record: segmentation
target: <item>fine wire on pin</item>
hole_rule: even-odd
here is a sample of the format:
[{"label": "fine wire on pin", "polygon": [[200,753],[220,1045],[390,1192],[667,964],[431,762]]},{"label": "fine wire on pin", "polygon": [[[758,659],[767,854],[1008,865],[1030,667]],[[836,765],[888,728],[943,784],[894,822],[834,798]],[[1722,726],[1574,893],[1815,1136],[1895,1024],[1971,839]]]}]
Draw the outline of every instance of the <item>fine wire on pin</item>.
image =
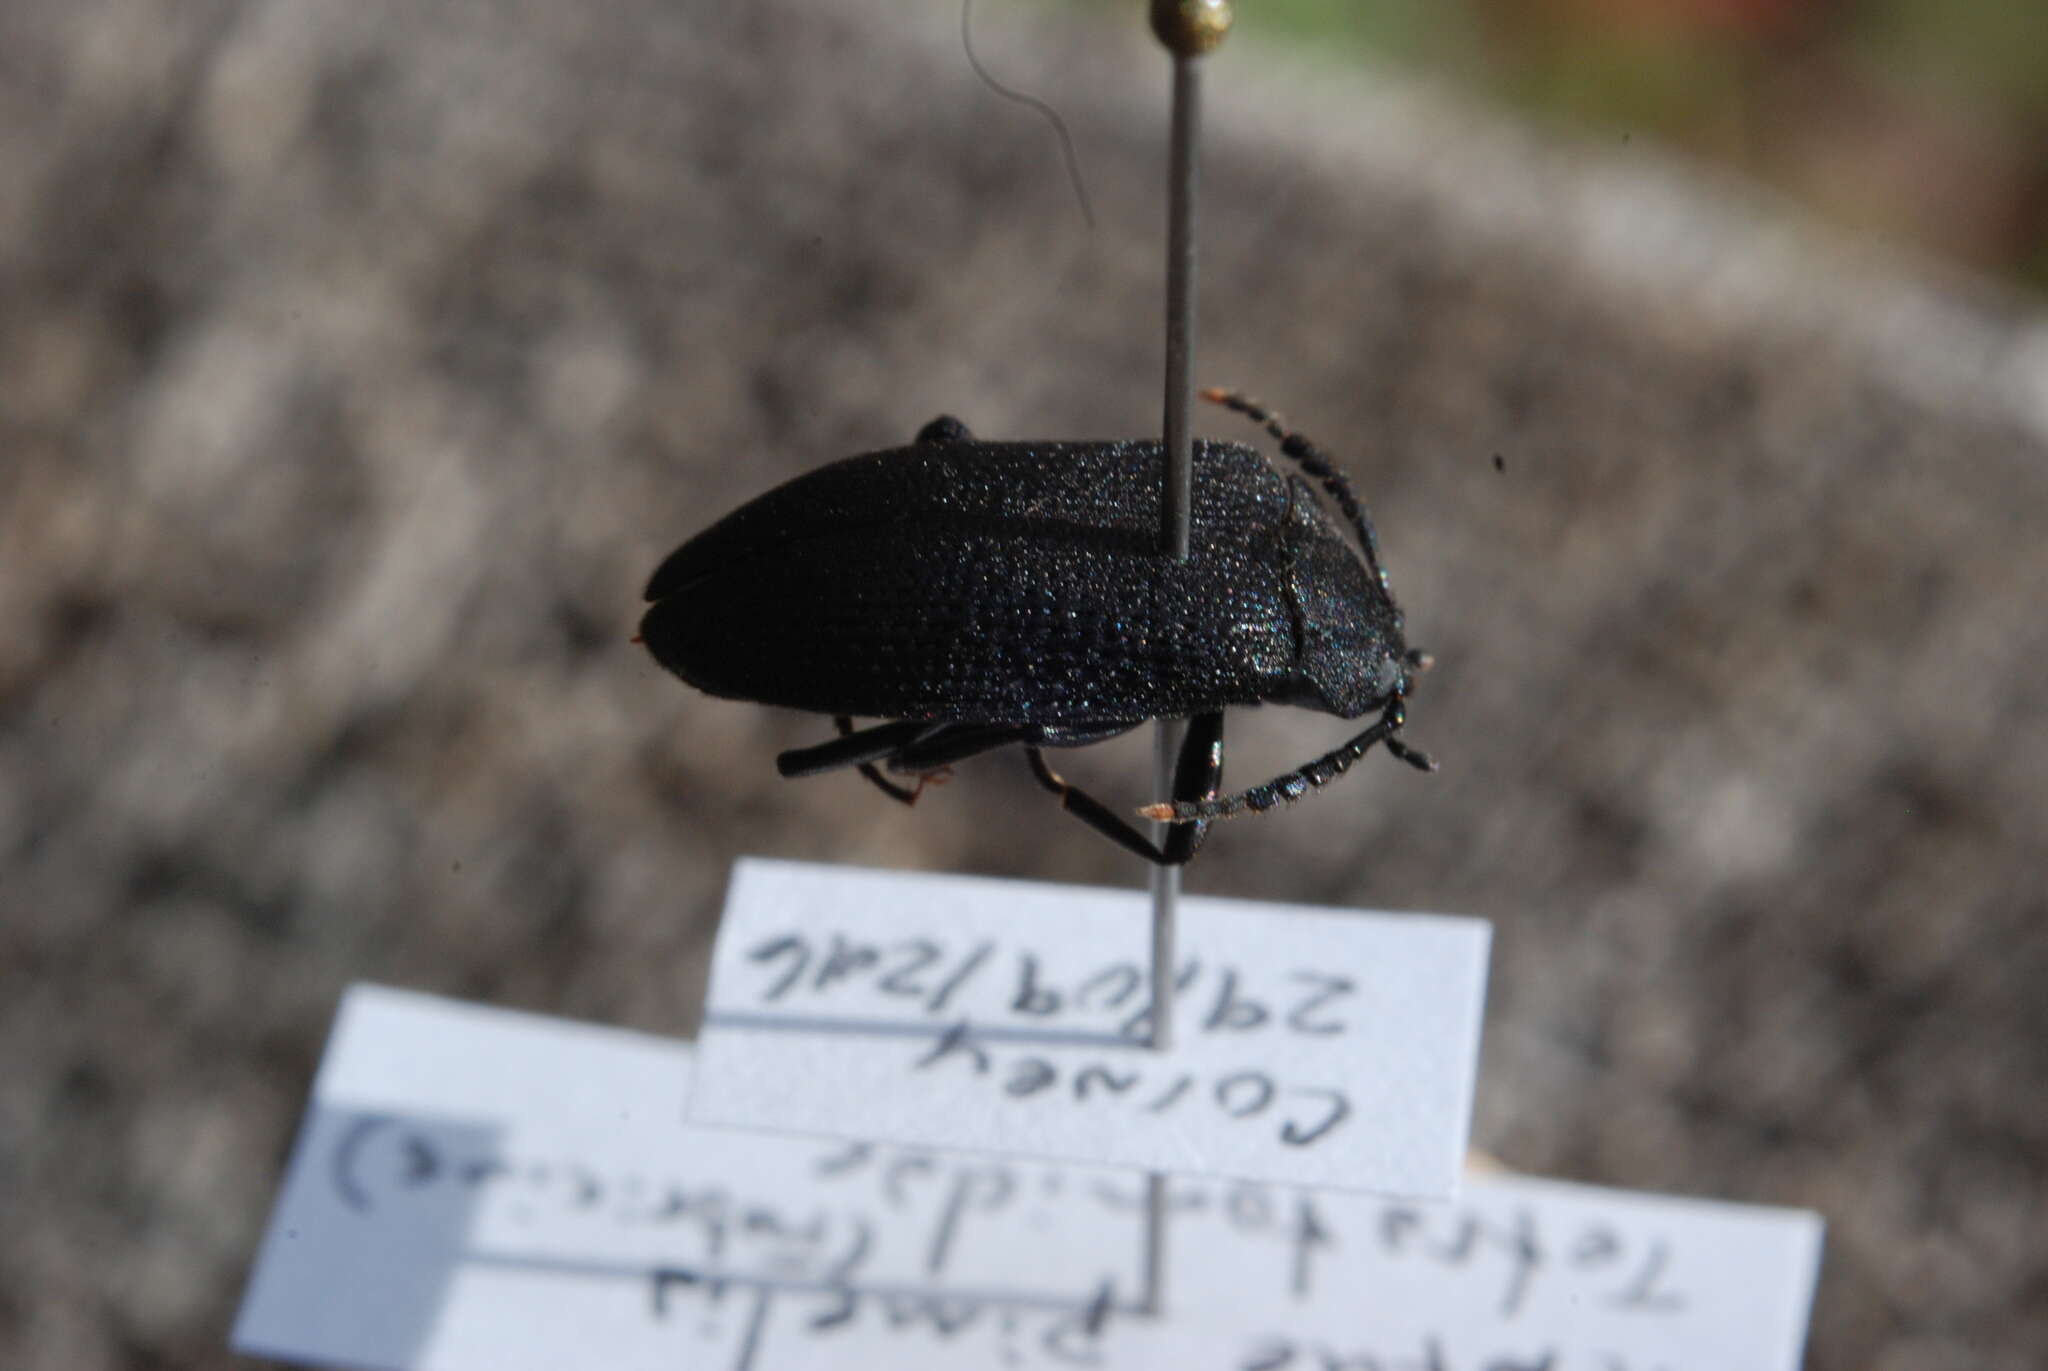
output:
[{"label": "fine wire on pin", "polygon": [[961,11],[961,44],[966,61],[979,80],[999,97],[1031,109],[1048,122],[1058,138],[1066,171],[1085,223],[1091,232],[1097,227],[1073,140],[1064,120],[1053,106],[1045,101],[1000,82],[982,63],[974,47],[972,24],[973,0],[963,0]]}]

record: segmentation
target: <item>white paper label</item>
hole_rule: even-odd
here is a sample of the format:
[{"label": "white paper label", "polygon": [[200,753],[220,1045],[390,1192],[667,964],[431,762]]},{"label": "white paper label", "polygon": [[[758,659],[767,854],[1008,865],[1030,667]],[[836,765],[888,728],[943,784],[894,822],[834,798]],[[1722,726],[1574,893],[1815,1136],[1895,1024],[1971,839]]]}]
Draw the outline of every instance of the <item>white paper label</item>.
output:
[{"label": "white paper label", "polygon": [[1173,1051],[1149,1049],[1149,901],[1143,893],[749,860],[737,864],[715,955],[691,1117],[707,1123],[1432,1198],[1454,1195],[1468,1131],[1490,929],[1473,919],[1363,914],[1204,898],[1182,900]]},{"label": "white paper label", "polygon": [[1791,1371],[1800,1363],[1823,1230],[1814,1214],[1667,1198],[1528,1179],[1473,1177],[1456,1203],[1428,1204],[1294,1190],[1261,1193],[1214,1186],[1171,1186],[1171,1317],[1146,1340],[1147,1365],[1267,1371]]},{"label": "white paper label", "polygon": [[1798,1365],[1820,1236],[1814,1216],[1515,1180],[1472,1180],[1458,1204],[1419,1204],[1248,1183],[1176,1179],[1167,1184],[1163,1252],[1149,1251],[1146,1180],[1123,1171],[686,1128],[678,1117],[691,1060],[688,1045],[360,986],[346,1000],[234,1334],[238,1351],[294,1361],[395,1371],[762,1371],[766,1368],[1214,1368],[1229,1371],[1790,1371]]},{"label": "white paper label", "polygon": [[932,1367],[1003,1363],[1003,1347],[1061,1362],[1098,1348],[1113,1310],[1134,1300],[1143,1283],[1143,1215],[1084,1198],[1119,1174],[686,1127],[680,1113],[692,1061],[689,1045],[359,986],[346,999],[235,1331],[238,1351],[325,1364],[438,1371],[618,1371],[802,1365]]}]

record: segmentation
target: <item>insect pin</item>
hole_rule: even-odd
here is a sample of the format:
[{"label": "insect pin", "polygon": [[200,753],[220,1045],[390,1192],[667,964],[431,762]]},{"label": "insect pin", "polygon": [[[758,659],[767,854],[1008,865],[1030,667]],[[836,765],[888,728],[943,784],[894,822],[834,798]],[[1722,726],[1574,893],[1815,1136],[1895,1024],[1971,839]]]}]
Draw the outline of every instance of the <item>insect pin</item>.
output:
[{"label": "insect pin", "polygon": [[[1022,746],[1035,779],[1088,826],[1155,864],[1184,864],[1198,851],[1211,821],[1291,802],[1339,776],[1376,744],[1421,771],[1435,764],[1400,739],[1413,678],[1431,659],[1407,646],[1368,515],[1346,478],[1322,451],[1259,404],[1236,393],[1208,390],[1202,396],[1257,421],[1333,503],[1353,543],[1302,475],[1284,473],[1248,444],[1196,440],[1190,558],[1176,561],[1160,546],[1161,442],[980,441],[949,416],[928,423],[911,445],[847,458],[802,475],[743,506],[669,554],[648,582],[641,637],[660,664],[703,692],[832,716],[840,737],[779,755],[777,769],[788,778],[850,768],[906,805],[956,762],[1010,745]],[[1137,811],[1168,826],[1162,843],[1051,769],[1044,751],[1099,743],[1162,717],[1189,719],[1170,800]],[[1338,748],[1250,790],[1220,795],[1226,706],[1283,703],[1373,722]]]}]

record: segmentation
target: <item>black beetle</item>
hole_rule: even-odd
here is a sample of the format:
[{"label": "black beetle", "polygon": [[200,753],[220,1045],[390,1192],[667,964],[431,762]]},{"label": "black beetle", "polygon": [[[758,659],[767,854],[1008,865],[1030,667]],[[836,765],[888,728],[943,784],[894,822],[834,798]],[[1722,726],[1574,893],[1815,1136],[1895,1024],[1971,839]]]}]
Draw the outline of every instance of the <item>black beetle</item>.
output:
[{"label": "black beetle", "polygon": [[[1178,562],[1162,550],[1159,515],[1164,447],[1158,442],[978,442],[953,418],[933,420],[910,446],[845,459],[799,477],[745,505],[669,555],[650,579],[641,636],[660,664],[706,693],[833,715],[840,738],[779,756],[778,771],[791,777],[850,767],[905,804],[954,761],[1020,743],[1039,782],[1093,828],[1154,863],[1181,864],[1193,857],[1211,820],[1294,800],[1339,775],[1376,742],[1423,771],[1435,764],[1399,740],[1412,676],[1429,658],[1406,647],[1369,518],[1344,477],[1317,448],[1255,402],[1228,392],[1202,393],[1260,423],[1333,500],[1359,540],[1353,547],[1300,476],[1285,476],[1249,445],[1196,441],[1190,559]],[[1091,745],[1160,718],[1190,718],[1171,800],[1139,814],[1171,825],[1163,845],[1049,769],[1041,748]],[[1338,749],[1260,786],[1220,799],[1223,707],[1270,702],[1377,720]],[[914,789],[882,776],[875,763],[921,780]],[[854,715],[890,720],[856,732]]]}]

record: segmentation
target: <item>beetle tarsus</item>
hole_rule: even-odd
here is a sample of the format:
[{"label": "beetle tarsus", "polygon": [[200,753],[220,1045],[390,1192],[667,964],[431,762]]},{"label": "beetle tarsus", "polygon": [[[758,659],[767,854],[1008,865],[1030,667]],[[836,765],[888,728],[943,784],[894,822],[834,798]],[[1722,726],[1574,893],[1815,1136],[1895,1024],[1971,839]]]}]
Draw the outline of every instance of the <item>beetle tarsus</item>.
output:
[{"label": "beetle tarsus", "polygon": [[[923,788],[922,780],[916,790],[896,784],[889,780],[870,762],[862,762],[857,765],[858,773],[888,797],[908,806],[914,806]],[[856,731],[852,717],[845,715],[834,715],[834,724],[842,738],[855,736]]]},{"label": "beetle tarsus", "polygon": [[1427,754],[1409,747],[1395,736],[1405,722],[1404,700],[1398,695],[1389,702],[1378,721],[1333,751],[1263,784],[1219,799],[1181,800],[1147,806],[1138,811],[1140,816],[1154,821],[1184,824],[1231,818],[1245,812],[1263,813],[1282,804],[1291,804],[1345,772],[1376,743],[1384,743],[1391,754],[1419,770],[1434,771],[1437,765]]},{"label": "beetle tarsus", "polygon": [[947,784],[952,776],[952,768],[945,767],[918,775],[915,786],[905,787],[889,780],[872,764],[863,764],[859,769],[860,774],[883,790],[886,794],[913,808],[927,788],[936,788]]},{"label": "beetle tarsus", "polygon": [[857,768],[859,774],[889,797],[909,807],[915,806],[923,788],[922,778],[916,788],[905,787],[887,779],[872,763],[860,763]]},{"label": "beetle tarsus", "polygon": [[1395,756],[1419,771],[1433,773],[1438,770],[1438,764],[1429,754],[1409,747],[1397,738],[1390,736],[1384,740],[1388,750]]}]

